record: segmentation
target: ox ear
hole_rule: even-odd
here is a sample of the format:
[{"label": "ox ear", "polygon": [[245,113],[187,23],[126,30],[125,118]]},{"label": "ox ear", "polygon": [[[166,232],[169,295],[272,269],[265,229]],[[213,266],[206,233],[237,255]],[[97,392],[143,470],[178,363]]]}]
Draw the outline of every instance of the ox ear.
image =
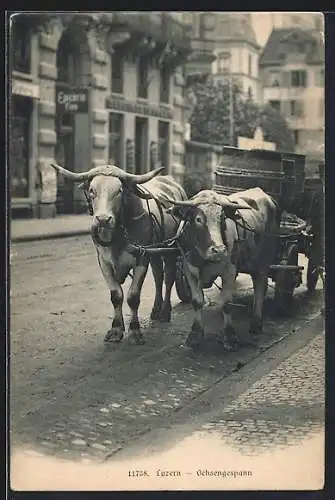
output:
[{"label": "ox ear", "polygon": [[226,207],[225,205],[224,210],[224,211],[226,218],[230,219],[234,219],[234,218],[238,217],[238,214],[236,214],[236,209],[237,211],[239,207],[228,206]]},{"label": "ox ear", "polygon": [[143,189],[144,188],[140,185],[129,183],[127,184],[126,182],[127,187],[136,195],[142,199],[148,200],[153,198],[151,194]]},{"label": "ox ear", "polygon": [[243,204],[233,201],[235,202],[230,202],[226,204],[223,206],[226,217],[232,219],[240,217],[240,215],[235,213],[237,210],[241,210],[241,209],[245,210],[247,209],[251,210],[253,208],[249,205],[247,204]]},{"label": "ox ear", "polygon": [[85,180],[85,181],[79,184],[77,184],[77,186],[80,190],[84,191],[88,191],[90,184],[90,180]]},{"label": "ox ear", "polygon": [[191,214],[194,209],[194,207],[185,205],[180,205],[176,204],[171,207],[166,212],[177,218],[181,220],[185,220],[189,218]]}]

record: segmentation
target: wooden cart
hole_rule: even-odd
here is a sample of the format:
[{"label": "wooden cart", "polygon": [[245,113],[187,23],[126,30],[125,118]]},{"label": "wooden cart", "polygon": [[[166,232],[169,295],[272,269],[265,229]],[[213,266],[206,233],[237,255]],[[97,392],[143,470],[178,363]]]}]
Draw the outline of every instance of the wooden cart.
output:
[{"label": "wooden cart", "polygon": [[[323,199],[322,181],[315,185],[305,180],[305,156],[293,153],[287,153],[259,150],[245,150],[229,147],[223,147],[221,162],[215,173],[215,182],[213,189],[219,193],[227,195],[254,187],[259,187],[269,194],[276,200],[283,211],[276,255],[276,260],[270,268],[269,277],[275,282],[275,302],[278,310],[285,310],[290,305],[295,288],[301,285],[303,267],[298,265],[298,256],[300,252],[308,258],[307,281],[307,287],[310,292],[315,289],[319,275],[319,270],[324,264]],[[178,296],[182,302],[188,303],[191,299],[190,291],[184,271],[182,258],[178,257],[177,269],[176,288]]]}]

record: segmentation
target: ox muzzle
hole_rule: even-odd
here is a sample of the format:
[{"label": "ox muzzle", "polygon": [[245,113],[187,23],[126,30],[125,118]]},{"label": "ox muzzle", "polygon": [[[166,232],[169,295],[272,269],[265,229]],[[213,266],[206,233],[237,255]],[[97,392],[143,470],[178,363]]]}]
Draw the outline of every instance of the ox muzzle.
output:
[{"label": "ox muzzle", "polygon": [[102,246],[109,246],[112,242],[114,237],[115,227],[115,218],[112,214],[106,215],[108,214],[101,214],[97,215],[93,214],[93,221],[91,225],[91,235],[93,240],[97,243]]},{"label": "ox muzzle", "polygon": [[226,259],[228,255],[228,250],[226,246],[224,245],[211,245],[206,251],[203,258],[205,262],[216,263],[216,262],[220,262]]}]

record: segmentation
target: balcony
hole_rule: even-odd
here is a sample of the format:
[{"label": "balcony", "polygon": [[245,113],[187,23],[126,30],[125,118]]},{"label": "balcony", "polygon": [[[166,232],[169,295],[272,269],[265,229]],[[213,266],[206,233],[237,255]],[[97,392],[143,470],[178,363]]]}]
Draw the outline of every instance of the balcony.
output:
[{"label": "balcony", "polygon": [[191,49],[191,43],[187,27],[182,23],[173,18],[172,16],[166,13],[161,13],[149,12],[145,13],[129,12],[119,12],[113,14],[111,22],[112,27],[120,29],[121,28],[129,29],[133,33],[139,35],[143,35],[151,37],[155,41],[165,44],[169,42],[175,46],[177,50],[189,52]]}]

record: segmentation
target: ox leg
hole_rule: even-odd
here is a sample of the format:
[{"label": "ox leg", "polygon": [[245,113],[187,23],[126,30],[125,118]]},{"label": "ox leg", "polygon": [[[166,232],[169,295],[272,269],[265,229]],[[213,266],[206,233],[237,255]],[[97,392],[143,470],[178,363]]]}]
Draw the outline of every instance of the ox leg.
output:
[{"label": "ox leg", "polygon": [[114,309],[114,316],[111,329],[107,333],[105,337],[105,342],[120,342],[123,338],[125,329],[123,315],[122,311],[123,299],[123,291],[116,278],[111,264],[104,262],[100,257],[99,262],[103,275],[108,286],[110,291],[110,296]]},{"label": "ox leg", "polygon": [[204,339],[203,309],[204,301],[204,296],[201,284],[199,269],[187,263],[185,266],[185,272],[187,276],[191,292],[192,304],[194,312],[194,318],[190,333],[187,338],[185,344],[190,347],[195,348],[200,347]]},{"label": "ox leg", "polygon": [[254,290],[253,309],[253,314],[250,326],[250,334],[253,336],[257,336],[262,333],[263,323],[262,317],[264,300],[266,294],[268,278],[265,276],[259,274],[252,276]]},{"label": "ox leg", "polygon": [[176,276],[176,256],[169,256],[164,258],[165,264],[164,274],[165,284],[165,291],[164,300],[160,316],[160,321],[165,322],[170,322],[171,318],[171,296],[172,288],[174,284]]},{"label": "ox leg", "polygon": [[127,298],[127,302],[131,310],[131,319],[129,327],[128,341],[133,344],[143,344],[145,341],[140,328],[139,320],[138,315],[138,311],[140,303],[140,296],[143,284],[147,271],[149,263],[149,259],[146,257],[140,257],[138,262],[134,269],[134,273],[131,285],[128,292]]},{"label": "ox leg", "polygon": [[150,318],[153,320],[158,320],[161,312],[163,302],[162,291],[163,283],[164,279],[163,262],[161,257],[151,257],[151,266],[155,283],[155,290],[156,288],[155,298]]},{"label": "ox leg", "polygon": [[223,318],[223,333],[220,337],[220,341],[222,341],[225,350],[229,351],[233,351],[237,350],[238,346],[238,341],[235,330],[232,320],[232,305],[228,303],[232,301],[235,287],[236,273],[236,266],[232,265],[225,269],[224,276],[222,276],[222,288],[220,296],[221,313]]}]

